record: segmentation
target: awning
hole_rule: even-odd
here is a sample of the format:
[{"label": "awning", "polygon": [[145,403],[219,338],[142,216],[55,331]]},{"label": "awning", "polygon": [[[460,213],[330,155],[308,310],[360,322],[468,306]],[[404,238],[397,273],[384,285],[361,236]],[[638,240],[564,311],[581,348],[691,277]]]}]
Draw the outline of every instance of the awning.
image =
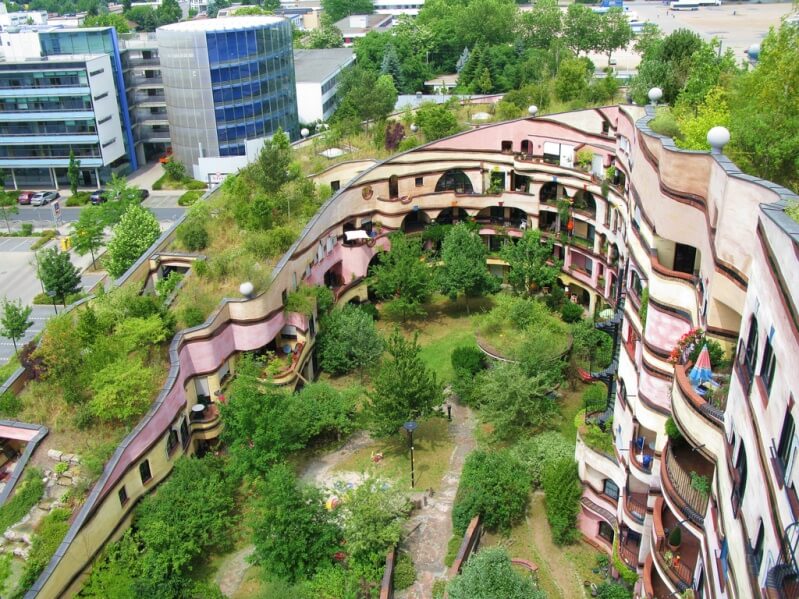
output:
[{"label": "awning", "polygon": [[361,239],[368,240],[370,238],[366,231],[362,230],[354,230],[350,231],[345,231],[345,237],[346,241],[351,241]]}]

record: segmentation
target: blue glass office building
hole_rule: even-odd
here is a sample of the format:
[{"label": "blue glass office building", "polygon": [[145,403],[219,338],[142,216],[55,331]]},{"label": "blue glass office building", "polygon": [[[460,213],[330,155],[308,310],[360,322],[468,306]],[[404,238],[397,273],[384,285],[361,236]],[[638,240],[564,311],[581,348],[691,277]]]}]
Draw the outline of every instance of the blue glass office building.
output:
[{"label": "blue glass office building", "polygon": [[290,21],[281,18],[248,16],[194,21],[173,24],[156,30],[174,155],[191,171],[201,157],[231,157],[248,155],[248,143],[270,136],[280,127],[295,139],[298,133],[298,121]]}]

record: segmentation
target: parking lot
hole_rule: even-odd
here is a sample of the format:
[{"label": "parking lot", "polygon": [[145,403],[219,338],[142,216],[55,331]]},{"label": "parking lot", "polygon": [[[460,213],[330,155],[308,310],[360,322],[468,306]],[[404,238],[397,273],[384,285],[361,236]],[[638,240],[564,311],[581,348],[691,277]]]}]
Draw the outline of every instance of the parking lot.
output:
[{"label": "parking lot", "polygon": [[29,252],[32,245],[39,239],[35,237],[5,237],[0,239],[0,253],[7,252]]}]

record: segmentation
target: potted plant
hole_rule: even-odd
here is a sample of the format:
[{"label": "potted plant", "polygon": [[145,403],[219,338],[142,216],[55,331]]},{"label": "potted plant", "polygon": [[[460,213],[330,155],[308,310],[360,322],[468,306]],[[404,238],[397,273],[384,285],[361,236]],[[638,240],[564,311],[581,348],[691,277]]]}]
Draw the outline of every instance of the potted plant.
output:
[{"label": "potted plant", "polygon": [[679,548],[681,544],[681,527],[677,524],[668,535],[668,542],[669,548],[673,551]]},{"label": "potted plant", "polygon": [[672,551],[666,550],[663,555],[664,560],[669,567],[671,567],[673,563],[674,557],[674,555]]},{"label": "potted plant", "polygon": [[700,493],[704,497],[708,497],[710,492],[710,482],[709,478],[705,475],[698,475],[695,471],[691,471],[690,475],[691,479],[690,483],[692,488]]}]

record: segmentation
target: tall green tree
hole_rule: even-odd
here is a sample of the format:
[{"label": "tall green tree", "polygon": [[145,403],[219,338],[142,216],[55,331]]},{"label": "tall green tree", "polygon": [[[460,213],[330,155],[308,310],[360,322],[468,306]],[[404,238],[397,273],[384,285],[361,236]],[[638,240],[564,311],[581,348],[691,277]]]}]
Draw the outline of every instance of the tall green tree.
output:
[{"label": "tall green tree", "polygon": [[17,352],[17,347],[16,342],[23,337],[25,333],[34,323],[30,319],[32,309],[29,305],[24,307],[19,300],[13,301],[4,298],[2,305],[2,312],[0,315],[0,335],[11,339],[13,344],[15,353]]},{"label": "tall green tree", "polygon": [[389,75],[380,75],[375,72],[356,67],[349,70],[345,76],[342,85],[342,100],[335,115],[336,120],[354,121],[357,127],[361,121],[377,121],[385,119],[393,110],[397,100],[397,94],[393,78]]},{"label": "tall green tree", "polygon": [[107,12],[94,16],[86,16],[81,25],[81,27],[87,28],[94,27],[114,27],[118,33],[130,33],[130,28],[127,19],[120,14],[116,13]]},{"label": "tall green tree", "polygon": [[545,470],[542,479],[542,484],[545,494],[545,507],[554,542],[559,545],[566,544],[573,542],[579,537],[580,533],[576,525],[577,516],[580,510],[580,501],[582,494],[582,488],[577,469],[577,465],[572,457],[551,462]]},{"label": "tall green tree", "polygon": [[460,128],[456,117],[452,109],[446,104],[438,104],[431,102],[425,102],[416,110],[416,121],[427,141],[432,141],[453,135],[458,132]]},{"label": "tall green tree", "polygon": [[378,333],[371,316],[359,308],[348,305],[339,310],[334,310],[321,321],[318,340],[320,367],[333,375],[340,375],[357,370],[362,371],[378,361],[383,349],[383,342]]},{"label": "tall green tree", "polygon": [[442,404],[442,391],[434,372],[430,370],[420,356],[421,348],[418,344],[418,333],[410,340],[406,340],[396,327],[385,345],[390,358],[384,359],[373,381],[373,392],[369,395],[368,408],[371,425],[376,434],[385,436],[395,434],[406,421],[430,416]]},{"label": "tall green tree", "polygon": [[519,23],[519,35],[525,43],[535,48],[548,49],[556,38],[561,35],[563,26],[563,16],[556,0],[540,0],[533,5],[531,10],[521,13]]},{"label": "tall green tree", "polygon": [[521,365],[514,363],[504,363],[480,373],[475,382],[477,397],[481,398],[481,415],[489,422],[493,424],[495,437],[502,439],[513,438],[524,432],[538,432],[552,425],[559,412],[558,405],[550,395],[551,388],[547,375],[529,376]]},{"label": "tall green tree", "polygon": [[[443,264],[439,271],[439,282],[442,292],[454,301],[458,295],[464,295],[468,298],[497,291],[499,287],[498,279],[491,275],[486,264],[487,252],[485,245],[477,233],[470,228],[466,223],[458,223],[449,229],[443,241],[441,253]],[[470,307],[467,300],[467,312]]]},{"label": "tall green tree", "polygon": [[177,0],[163,0],[156,10],[159,26],[162,26],[178,22],[182,17],[182,10]]},{"label": "tall green tree", "polygon": [[138,204],[141,200],[140,191],[138,187],[130,185],[125,178],[114,174],[106,186],[103,196],[106,201],[102,206],[104,222],[108,225],[113,225],[117,224],[129,205]]},{"label": "tall green tree", "polygon": [[76,159],[73,149],[70,148],[69,160],[67,170],[67,174],[70,185],[70,191],[74,197],[77,193],[79,183],[80,171],[80,161]]},{"label": "tall green tree", "polygon": [[537,288],[553,286],[562,268],[563,262],[553,257],[554,243],[553,239],[542,240],[540,230],[536,229],[529,229],[524,232],[523,236],[514,243],[507,243],[501,249],[500,254],[502,259],[509,264],[508,281],[517,293],[528,295],[534,294]]},{"label": "tall green tree", "polygon": [[10,222],[10,217],[19,212],[17,200],[12,192],[5,191],[2,186],[3,182],[0,176],[0,213],[5,221],[9,233],[11,233]]},{"label": "tall green tree", "polygon": [[381,75],[389,75],[392,77],[395,88],[398,89],[402,88],[402,83],[401,66],[395,46],[392,44],[388,44],[385,49],[381,66]]},{"label": "tall green tree", "polygon": [[597,49],[600,43],[600,20],[601,16],[585,4],[575,3],[569,5],[564,19],[563,30],[566,45],[578,56],[582,53],[587,53]]},{"label": "tall green tree", "polygon": [[590,75],[585,61],[581,59],[568,58],[561,62],[555,82],[555,93],[558,98],[565,102],[584,99],[589,89],[589,79]]},{"label": "tall green tree", "polygon": [[350,15],[365,14],[370,14],[374,13],[374,5],[373,0],[322,0],[322,7],[325,13],[333,23]]},{"label": "tall green tree", "polygon": [[124,274],[160,236],[160,226],[152,212],[136,204],[129,204],[126,209],[120,221],[114,228],[112,237],[108,244],[107,260],[106,265],[110,275],[117,278]]},{"label": "tall green tree", "polygon": [[78,220],[72,223],[72,245],[76,252],[81,256],[91,252],[93,268],[96,268],[95,256],[95,252],[101,245],[104,235],[104,230],[106,225],[105,216],[102,209],[98,207],[87,207],[81,211]]},{"label": "tall green tree", "polygon": [[494,599],[500,597],[504,599],[546,599],[546,594],[538,589],[536,585],[529,576],[522,576],[512,565],[506,550],[500,547],[491,547],[472,554],[460,574],[450,581],[447,587],[448,596],[452,599]]},{"label": "tall green tree", "polygon": [[39,270],[38,275],[47,293],[54,293],[58,297],[66,307],[66,296],[79,292],[81,287],[81,278],[78,268],[73,265],[67,252],[59,252],[56,248],[40,251],[38,258]]},{"label": "tall green tree", "polygon": [[379,262],[372,268],[368,284],[378,298],[398,303],[399,312],[403,320],[409,316],[425,313],[421,305],[430,299],[434,286],[431,267],[424,261],[422,254],[421,241],[398,232],[390,235],[391,247],[390,251],[381,253]]},{"label": "tall green tree", "polygon": [[614,51],[626,48],[633,39],[633,34],[628,18],[620,8],[612,8],[599,17],[599,29],[597,38],[596,49],[607,54],[609,63],[612,54]]},{"label": "tall green tree", "polygon": [[280,188],[294,178],[296,173],[292,171],[291,167],[293,156],[289,138],[282,130],[278,129],[270,140],[266,141],[258,156],[257,163],[258,180],[264,191],[268,194],[276,193]]},{"label": "tall green tree", "polygon": [[339,547],[341,533],[334,513],[326,509],[324,496],[320,490],[312,486],[300,483],[289,466],[280,464],[273,467],[266,475],[263,483],[259,485],[250,520],[254,547],[254,562],[262,567],[269,577],[294,582],[311,578],[315,572],[331,564],[335,553]]}]

